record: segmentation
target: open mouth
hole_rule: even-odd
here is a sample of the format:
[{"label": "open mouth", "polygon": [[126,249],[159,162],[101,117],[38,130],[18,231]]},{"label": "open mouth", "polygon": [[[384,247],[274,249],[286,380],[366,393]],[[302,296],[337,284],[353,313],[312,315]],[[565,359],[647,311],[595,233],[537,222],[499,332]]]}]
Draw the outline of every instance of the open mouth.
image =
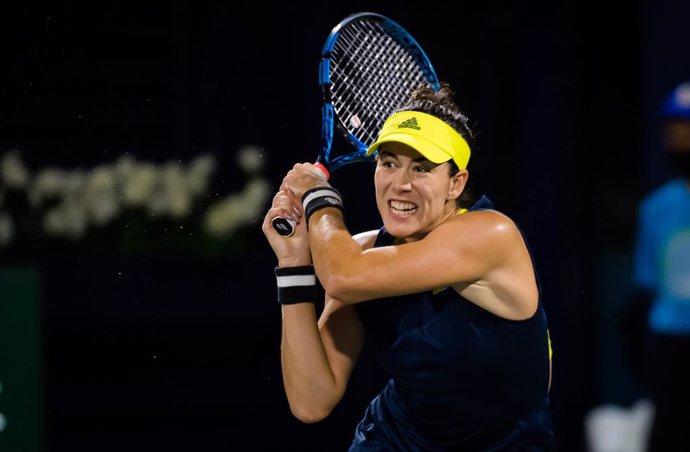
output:
[{"label": "open mouth", "polygon": [[397,216],[404,217],[412,216],[417,210],[417,206],[413,203],[401,201],[391,200],[389,202],[389,207],[392,213]]}]

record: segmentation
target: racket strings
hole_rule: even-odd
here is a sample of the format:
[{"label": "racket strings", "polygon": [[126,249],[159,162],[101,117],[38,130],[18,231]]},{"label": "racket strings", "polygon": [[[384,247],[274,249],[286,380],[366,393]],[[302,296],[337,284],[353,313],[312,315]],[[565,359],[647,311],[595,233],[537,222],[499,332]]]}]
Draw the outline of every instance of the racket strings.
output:
[{"label": "racket strings", "polygon": [[331,100],[342,126],[364,143],[368,145],[374,142],[383,123],[389,114],[404,103],[412,91],[423,84],[428,84],[428,69],[413,45],[387,32],[378,22],[361,21],[352,23],[342,31],[334,46],[331,57]]},{"label": "racket strings", "polygon": [[345,48],[346,55],[349,49],[348,65],[343,66],[347,73],[352,73],[353,77],[348,77],[352,89],[340,96],[344,110],[348,114],[343,114],[343,119],[359,112],[358,117],[362,124],[350,132],[359,132],[359,139],[364,142],[373,142],[376,133],[390,110],[390,104],[401,104],[408,93],[400,92],[400,86],[385,85],[384,71],[401,69],[393,63],[398,60],[409,64],[409,59],[398,45],[386,35],[377,30],[368,30],[354,37],[350,32],[351,44],[359,44]]}]

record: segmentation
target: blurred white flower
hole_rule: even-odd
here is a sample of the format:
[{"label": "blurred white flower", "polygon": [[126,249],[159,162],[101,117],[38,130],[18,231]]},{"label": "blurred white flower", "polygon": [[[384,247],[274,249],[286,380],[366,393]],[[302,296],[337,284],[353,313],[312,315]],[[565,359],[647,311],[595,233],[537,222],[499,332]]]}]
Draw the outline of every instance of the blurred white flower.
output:
[{"label": "blurred white flower", "polygon": [[129,207],[136,207],[148,204],[150,199],[155,195],[155,191],[158,180],[158,174],[155,167],[151,164],[139,164],[134,167],[124,181],[123,192],[124,203]]},{"label": "blurred white flower", "polygon": [[102,192],[93,192],[87,193],[84,199],[84,206],[89,218],[97,225],[104,225],[116,218],[120,210],[120,205],[118,197],[114,191],[104,191]]},{"label": "blurred white flower", "polygon": [[166,164],[161,173],[161,195],[159,200],[163,202],[161,214],[167,214],[175,219],[180,219],[190,213],[192,203],[191,198],[188,192],[185,177],[179,165],[172,163]]},{"label": "blurred white flower", "polygon": [[106,166],[100,166],[92,172],[77,200],[81,205],[90,220],[97,225],[102,225],[106,224],[115,218],[119,212],[120,202],[116,191],[117,185],[117,173],[113,168]]},{"label": "blurred white flower", "polygon": [[247,211],[242,197],[237,195],[231,195],[219,202],[209,208],[203,224],[205,231],[211,235],[218,236],[229,235],[243,223],[247,220]]},{"label": "blurred white flower", "polygon": [[245,225],[250,224],[262,217],[263,213],[263,208],[268,199],[270,190],[269,183],[264,179],[256,178],[248,182],[248,183],[240,194],[231,195],[210,207],[205,218],[204,225],[205,231],[211,235],[220,236],[229,235],[238,228]]},{"label": "blurred white flower", "polygon": [[240,167],[242,169],[248,174],[253,175],[259,172],[263,168],[264,162],[262,153],[259,147],[253,145],[249,145],[240,149],[237,156],[237,160]]},{"label": "blurred white flower", "polygon": [[64,201],[46,213],[43,224],[46,231],[53,235],[61,236],[76,240],[83,236],[87,228],[87,220],[85,212],[71,199],[65,199]]},{"label": "blurred white flower", "polygon": [[103,165],[93,169],[87,181],[87,190],[112,190],[116,187],[117,181],[116,173],[111,167]]},{"label": "blurred white flower", "polygon": [[8,188],[15,189],[21,189],[26,187],[29,181],[29,172],[17,151],[12,151],[5,153],[0,161],[0,171],[1,179]]},{"label": "blurred white flower", "polygon": [[[0,206],[4,206],[4,188],[25,188],[28,201],[33,208],[45,206],[47,201],[53,202],[43,216],[43,227],[47,234],[78,239],[86,233],[90,225],[104,225],[114,220],[124,208],[145,208],[151,217],[168,217],[177,222],[191,214],[197,200],[208,193],[212,174],[216,169],[216,160],[212,154],[199,155],[186,167],[179,162],[172,161],[161,166],[146,162],[139,162],[130,155],[121,156],[115,164],[101,165],[90,170],[66,170],[50,167],[39,170],[32,180],[17,151],[4,154],[0,163],[0,182],[5,184],[0,191]],[[262,216],[265,204],[270,194],[269,182],[257,175],[264,165],[261,149],[256,146],[244,146],[236,156],[238,164],[251,178],[242,191],[230,195],[209,208],[204,219],[204,230],[215,235],[227,234],[244,225],[250,224]],[[8,212],[0,212],[0,245],[9,242],[14,234],[14,222]]]},{"label": "blurred white flower", "polygon": [[66,176],[66,172],[60,169],[49,167],[39,172],[30,185],[28,189],[28,197],[30,204],[34,207],[40,206],[44,200],[55,197],[62,193],[65,186]]},{"label": "blurred white flower", "polygon": [[132,156],[128,155],[124,155],[117,161],[116,166],[116,172],[118,180],[122,180],[130,175],[137,165],[135,160]]},{"label": "blurred white flower", "polygon": [[216,168],[216,162],[212,155],[203,155],[196,158],[191,164],[187,172],[187,186],[189,191],[192,196],[198,196],[204,194],[208,189],[211,175]]},{"label": "blurred white flower", "polygon": [[75,196],[82,191],[83,191],[87,181],[87,176],[84,170],[74,170],[65,173],[63,190],[62,195],[65,196]]},{"label": "blurred white flower", "polygon": [[160,192],[157,190],[152,193],[150,198],[146,202],[146,208],[148,212],[152,218],[160,217],[164,216],[167,212],[169,203],[167,199],[166,194]]},{"label": "blurred white flower", "polygon": [[171,190],[167,193],[168,211],[169,216],[174,219],[179,220],[190,214],[192,209],[192,200],[187,191],[182,188],[178,188]]},{"label": "blurred white flower", "polygon": [[263,207],[269,196],[270,190],[270,186],[267,180],[262,178],[256,178],[249,181],[242,191],[248,208],[255,210]]},{"label": "blurred white flower", "polygon": [[12,240],[14,232],[14,224],[11,217],[10,217],[9,213],[0,211],[0,247],[6,245]]}]

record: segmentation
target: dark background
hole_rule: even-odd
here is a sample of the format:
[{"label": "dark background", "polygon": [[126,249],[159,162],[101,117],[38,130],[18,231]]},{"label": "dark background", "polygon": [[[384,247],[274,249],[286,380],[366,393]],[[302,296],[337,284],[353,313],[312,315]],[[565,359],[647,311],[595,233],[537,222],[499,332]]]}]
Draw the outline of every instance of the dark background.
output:
[{"label": "dark background", "polygon": [[[670,88],[690,77],[686,27],[690,4],[679,0],[594,2],[588,1],[558,3],[479,1],[436,3],[413,1],[367,2],[162,2],[24,3],[0,8],[0,154],[16,148],[31,170],[49,166],[92,168],[126,153],[149,161],[185,160],[210,151],[219,162],[210,197],[238,191],[247,183],[235,162],[236,151],[249,143],[263,148],[266,176],[275,188],[293,161],[311,161],[318,146],[320,121],[317,67],[320,49],[332,26],[351,12],[370,10],[390,16],[413,34],[428,53],[441,79],[450,82],[479,135],[470,167],[472,191],[489,195],[498,208],[516,220],[529,240],[541,279],[554,349],[553,416],[562,451],[585,451],[583,418],[590,409],[602,403],[631,404],[641,393],[620,362],[615,313],[630,291],[628,279],[636,203],[665,178],[667,173],[658,150],[659,104]],[[40,236],[34,226],[19,224],[12,242],[0,250],[1,266],[36,269],[40,282],[43,451],[174,450],[345,450],[367,401],[385,381],[369,355],[364,353],[343,401],[328,420],[304,426],[291,417],[282,390],[279,358],[280,310],[275,302],[274,259],[256,223],[222,240],[183,237],[158,223],[145,230],[151,236],[134,247],[127,237],[123,220],[91,232],[78,242]],[[332,183],[343,191],[351,231],[379,227],[370,185],[371,166],[352,166],[334,175]],[[5,205],[23,206],[19,194],[5,190]],[[193,216],[182,225],[194,231],[200,220]]]}]

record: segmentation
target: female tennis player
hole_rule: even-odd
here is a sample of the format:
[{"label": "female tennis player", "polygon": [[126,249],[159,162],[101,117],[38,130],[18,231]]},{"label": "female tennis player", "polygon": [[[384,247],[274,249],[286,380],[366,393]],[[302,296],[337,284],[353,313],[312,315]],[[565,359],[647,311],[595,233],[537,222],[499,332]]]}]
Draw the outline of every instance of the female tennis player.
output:
[{"label": "female tennis player", "polygon": [[[542,306],[539,282],[527,244],[513,220],[496,210],[485,196],[468,205],[465,191],[472,133],[447,84],[436,91],[424,87],[414,92],[408,103],[387,119],[369,153],[376,153],[375,196],[383,227],[351,236],[344,221],[342,198],[312,163],[297,164],[286,175],[262,226],[277,259],[276,276],[283,317],[281,356],[285,392],[293,415],[305,423],[317,422],[328,416],[343,396],[366,337],[391,380],[369,404],[355,430],[350,450],[486,451],[490,450],[551,451],[556,449],[549,408],[550,350],[546,316]],[[270,223],[278,215],[298,221],[295,234],[288,238],[278,235]],[[327,297],[319,319],[316,307],[317,282],[323,286]]]}]

